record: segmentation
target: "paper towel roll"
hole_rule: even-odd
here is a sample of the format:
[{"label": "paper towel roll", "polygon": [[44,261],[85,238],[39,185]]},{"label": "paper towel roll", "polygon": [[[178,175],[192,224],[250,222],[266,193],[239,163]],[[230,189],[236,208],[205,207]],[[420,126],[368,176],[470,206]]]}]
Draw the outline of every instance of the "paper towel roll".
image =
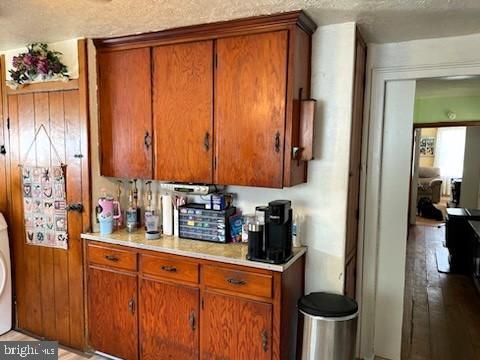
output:
[{"label": "paper towel roll", "polygon": [[163,233],[166,235],[173,235],[173,212],[172,197],[169,195],[163,195],[162,198],[163,221]]}]

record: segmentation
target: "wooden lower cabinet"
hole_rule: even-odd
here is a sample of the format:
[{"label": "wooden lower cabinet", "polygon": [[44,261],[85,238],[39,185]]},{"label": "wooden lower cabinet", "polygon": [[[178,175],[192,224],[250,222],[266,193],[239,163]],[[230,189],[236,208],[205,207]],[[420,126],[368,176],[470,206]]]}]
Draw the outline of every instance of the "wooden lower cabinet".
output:
[{"label": "wooden lower cabinet", "polygon": [[243,299],[234,296],[224,295],[207,291],[202,295],[201,330],[201,359],[268,359],[272,358],[271,344],[272,332],[272,304]]},{"label": "wooden lower cabinet", "polygon": [[198,359],[199,327],[199,289],[182,285],[170,284],[159,281],[140,279],[139,313],[140,317],[140,358],[146,360],[169,359]]},{"label": "wooden lower cabinet", "polygon": [[[192,258],[89,241],[87,245],[89,325],[90,348],[127,360],[200,359],[244,360],[259,359],[289,360],[295,358],[297,342],[297,300],[303,294],[305,257],[301,257],[284,272],[279,272]],[[102,258],[111,259],[115,253],[119,261],[105,262]],[[130,271],[123,270],[128,264]]]},{"label": "wooden lower cabinet", "polygon": [[88,270],[89,302],[89,338],[90,346],[99,351],[124,359],[138,359],[138,341],[137,308],[136,302],[137,296],[137,278],[136,274],[124,273],[109,269],[106,269],[90,266]]}]

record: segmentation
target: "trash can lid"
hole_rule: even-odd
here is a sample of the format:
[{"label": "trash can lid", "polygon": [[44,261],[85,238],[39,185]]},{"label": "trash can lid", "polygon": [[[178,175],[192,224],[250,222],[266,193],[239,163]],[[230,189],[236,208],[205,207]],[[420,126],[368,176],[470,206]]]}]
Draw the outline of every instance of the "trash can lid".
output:
[{"label": "trash can lid", "polygon": [[356,301],[346,296],[321,292],[315,292],[302,297],[299,301],[298,304],[299,309],[303,312],[313,316],[330,317],[342,317],[355,314],[358,310],[358,305]]}]

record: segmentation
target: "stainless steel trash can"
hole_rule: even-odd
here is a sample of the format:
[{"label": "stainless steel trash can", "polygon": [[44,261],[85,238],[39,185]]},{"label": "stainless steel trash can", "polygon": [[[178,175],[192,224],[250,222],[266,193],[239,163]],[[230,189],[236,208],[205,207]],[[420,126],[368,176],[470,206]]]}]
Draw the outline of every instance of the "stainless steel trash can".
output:
[{"label": "stainless steel trash can", "polygon": [[301,360],[350,360],[355,359],[356,333],[357,329],[358,309],[358,305],[356,301],[345,296],[320,292],[316,292],[303,297],[300,299],[298,304],[300,320],[303,329],[302,352]]}]

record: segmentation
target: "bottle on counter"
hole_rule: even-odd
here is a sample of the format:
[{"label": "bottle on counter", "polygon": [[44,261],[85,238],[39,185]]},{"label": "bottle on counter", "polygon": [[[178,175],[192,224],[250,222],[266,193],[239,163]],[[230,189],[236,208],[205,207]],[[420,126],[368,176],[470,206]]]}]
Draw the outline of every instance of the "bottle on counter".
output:
[{"label": "bottle on counter", "polygon": [[155,197],[152,190],[151,186],[152,182],[147,180],[146,185],[145,199],[144,201],[145,205],[144,216],[145,231],[158,231],[158,217],[156,213]]},{"label": "bottle on counter", "polygon": [[303,225],[304,220],[304,216],[300,213],[298,211],[294,211],[293,217],[292,228],[292,243],[293,247],[297,247],[302,246],[301,232]]},{"label": "bottle on counter", "polygon": [[134,204],[136,209],[137,215],[136,213],[137,224],[137,228],[140,228],[141,226],[142,217],[141,216],[141,209],[139,206],[139,198],[137,184],[137,179],[133,179],[133,185],[134,183],[133,192]]},{"label": "bottle on counter", "polygon": [[120,206],[121,202],[121,200],[122,188],[123,184],[121,180],[117,180],[117,204],[118,205],[114,204],[114,210],[113,208],[114,216],[114,226],[116,230],[119,230],[123,228],[124,224],[124,215],[122,210]]},{"label": "bottle on counter", "polygon": [[134,191],[132,188],[133,183],[132,181],[130,182],[131,186],[129,189],[128,196],[128,207],[126,211],[126,223],[127,231],[129,232],[133,232],[137,230],[137,226],[138,222],[137,217],[137,210],[136,202],[134,196]]}]

